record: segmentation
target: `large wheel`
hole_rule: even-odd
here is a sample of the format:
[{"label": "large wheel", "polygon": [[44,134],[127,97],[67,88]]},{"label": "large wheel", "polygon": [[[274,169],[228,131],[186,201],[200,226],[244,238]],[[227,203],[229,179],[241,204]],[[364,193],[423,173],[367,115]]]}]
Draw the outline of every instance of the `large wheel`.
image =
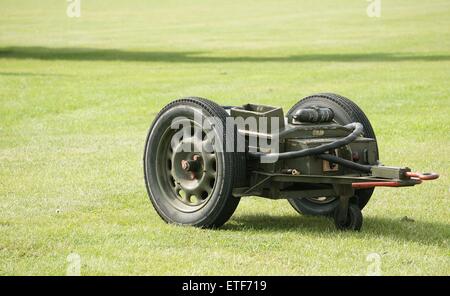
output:
[{"label": "large wheel", "polygon": [[[293,114],[299,109],[314,106],[331,108],[334,113],[334,121],[339,124],[344,125],[353,122],[358,122],[362,124],[364,128],[364,136],[370,138],[376,139],[373,129],[368,119],[364,113],[355,103],[348,99],[339,95],[330,93],[322,93],[307,97],[301,100],[290,109],[287,114],[288,116]],[[331,215],[334,211],[338,203],[338,198],[334,196],[326,196],[318,198],[289,199],[289,203],[293,206],[294,209],[300,213],[308,215]],[[368,189],[360,189],[355,191],[355,201],[361,210],[363,209],[372,195],[374,188]],[[376,148],[376,159],[378,159],[378,148]]]},{"label": "large wheel", "polygon": [[237,206],[240,199],[232,196],[232,190],[239,180],[246,179],[240,174],[245,173],[245,158],[243,154],[227,151],[227,144],[235,144],[233,137],[237,134],[227,130],[226,119],[228,115],[224,109],[215,103],[205,99],[192,97],[177,100],[165,106],[157,116],[150,129],[147,138],[144,155],[144,164],[145,182],[150,199],[155,209],[164,221],[170,223],[209,228],[221,226],[230,218]]}]

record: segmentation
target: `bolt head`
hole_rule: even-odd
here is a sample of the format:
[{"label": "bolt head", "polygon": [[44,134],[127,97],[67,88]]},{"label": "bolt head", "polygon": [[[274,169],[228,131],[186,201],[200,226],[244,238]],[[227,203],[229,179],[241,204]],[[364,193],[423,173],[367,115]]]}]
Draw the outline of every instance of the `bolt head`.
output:
[{"label": "bolt head", "polygon": [[181,163],[182,169],[187,171],[188,169],[189,171],[189,162],[185,160],[182,160]]}]

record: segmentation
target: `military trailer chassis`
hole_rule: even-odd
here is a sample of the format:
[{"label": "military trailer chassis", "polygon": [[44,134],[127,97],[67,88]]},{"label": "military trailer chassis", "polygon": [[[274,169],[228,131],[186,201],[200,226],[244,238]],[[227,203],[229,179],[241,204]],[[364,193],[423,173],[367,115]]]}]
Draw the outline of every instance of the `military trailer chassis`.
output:
[{"label": "military trailer chassis", "polygon": [[344,97],[334,94],[325,93],[310,96],[301,100],[290,109],[285,116],[282,108],[251,104],[240,106],[220,106],[208,100],[194,97],[177,100],[164,107],[154,121],[148,133],[144,155],[144,170],[146,185],[150,199],[157,212],[166,222],[201,227],[219,227],[230,218],[243,196],[259,196],[274,199],[287,199],[294,209],[301,214],[332,216],[338,229],[345,230],[360,230],[363,220],[361,211],[370,199],[375,187],[401,187],[418,185],[423,181],[439,178],[438,174],[413,172],[407,167],[383,166],[379,160],[377,141],[372,126],[364,113],[355,103]]}]

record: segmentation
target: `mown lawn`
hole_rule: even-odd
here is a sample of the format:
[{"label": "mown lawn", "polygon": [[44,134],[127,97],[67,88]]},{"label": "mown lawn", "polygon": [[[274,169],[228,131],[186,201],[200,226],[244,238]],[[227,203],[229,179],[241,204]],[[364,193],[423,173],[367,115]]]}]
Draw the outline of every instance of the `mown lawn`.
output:
[{"label": "mown lawn", "polygon": [[[271,1],[265,0],[205,1],[81,1],[81,18],[67,18],[65,1],[34,1],[2,0],[0,6],[0,275],[64,275],[69,264],[66,257],[73,252],[81,255],[81,275],[125,274],[178,275],[276,274],[364,275],[373,262],[365,260],[370,253],[381,255],[382,275],[450,275],[450,189],[449,185],[450,143],[450,3],[446,1],[382,1],[381,18],[369,18],[366,14],[367,1]],[[284,106],[286,110],[302,97],[324,91],[340,93],[353,99],[369,116],[378,138],[384,164],[406,165],[414,169],[439,172],[442,176],[438,181],[407,189],[378,189],[364,212],[365,222],[361,233],[344,233],[336,231],[331,220],[298,215],[285,200],[274,201],[251,197],[243,200],[232,219],[220,230],[206,230],[166,225],[153,210],[146,194],[141,161],[147,130],[156,113],[172,99],[193,95],[206,97],[227,105],[251,102]]]}]

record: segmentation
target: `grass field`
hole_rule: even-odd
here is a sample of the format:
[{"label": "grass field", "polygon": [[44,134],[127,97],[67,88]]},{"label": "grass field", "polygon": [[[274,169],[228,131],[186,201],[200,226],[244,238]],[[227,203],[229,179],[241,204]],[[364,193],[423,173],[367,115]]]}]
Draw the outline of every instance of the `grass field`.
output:
[{"label": "grass field", "polygon": [[[296,275],[365,275],[373,262],[365,260],[371,252],[381,255],[382,275],[450,275],[450,170],[450,1],[382,1],[381,18],[369,18],[366,14],[367,0],[330,1],[269,1],[265,0],[205,1],[81,1],[81,18],[69,18],[66,14],[67,1],[34,1],[2,0],[0,4],[0,275],[65,275],[68,265],[67,256],[74,252],[81,256],[81,275],[126,274],[175,275],[283,274]],[[440,172],[442,176],[438,181],[407,189],[378,189],[363,213],[365,218],[362,233],[337,232],[331,220],[298,215],[285,200],[274,201],[251,197],[243,199],[232,219],[220,230],[205,230],[167,225],[156,214],[148,199],[143,181],[142,156],[147,129],[158,111],[172,99],[190,95],[203,96],[227,105],[250,102],[283,106],[286,110],[302,97],[324,91],[339,93],[353,99],[368,115],[378,137],[381,159],[385,164],[406,165],[419,170]]]}]

